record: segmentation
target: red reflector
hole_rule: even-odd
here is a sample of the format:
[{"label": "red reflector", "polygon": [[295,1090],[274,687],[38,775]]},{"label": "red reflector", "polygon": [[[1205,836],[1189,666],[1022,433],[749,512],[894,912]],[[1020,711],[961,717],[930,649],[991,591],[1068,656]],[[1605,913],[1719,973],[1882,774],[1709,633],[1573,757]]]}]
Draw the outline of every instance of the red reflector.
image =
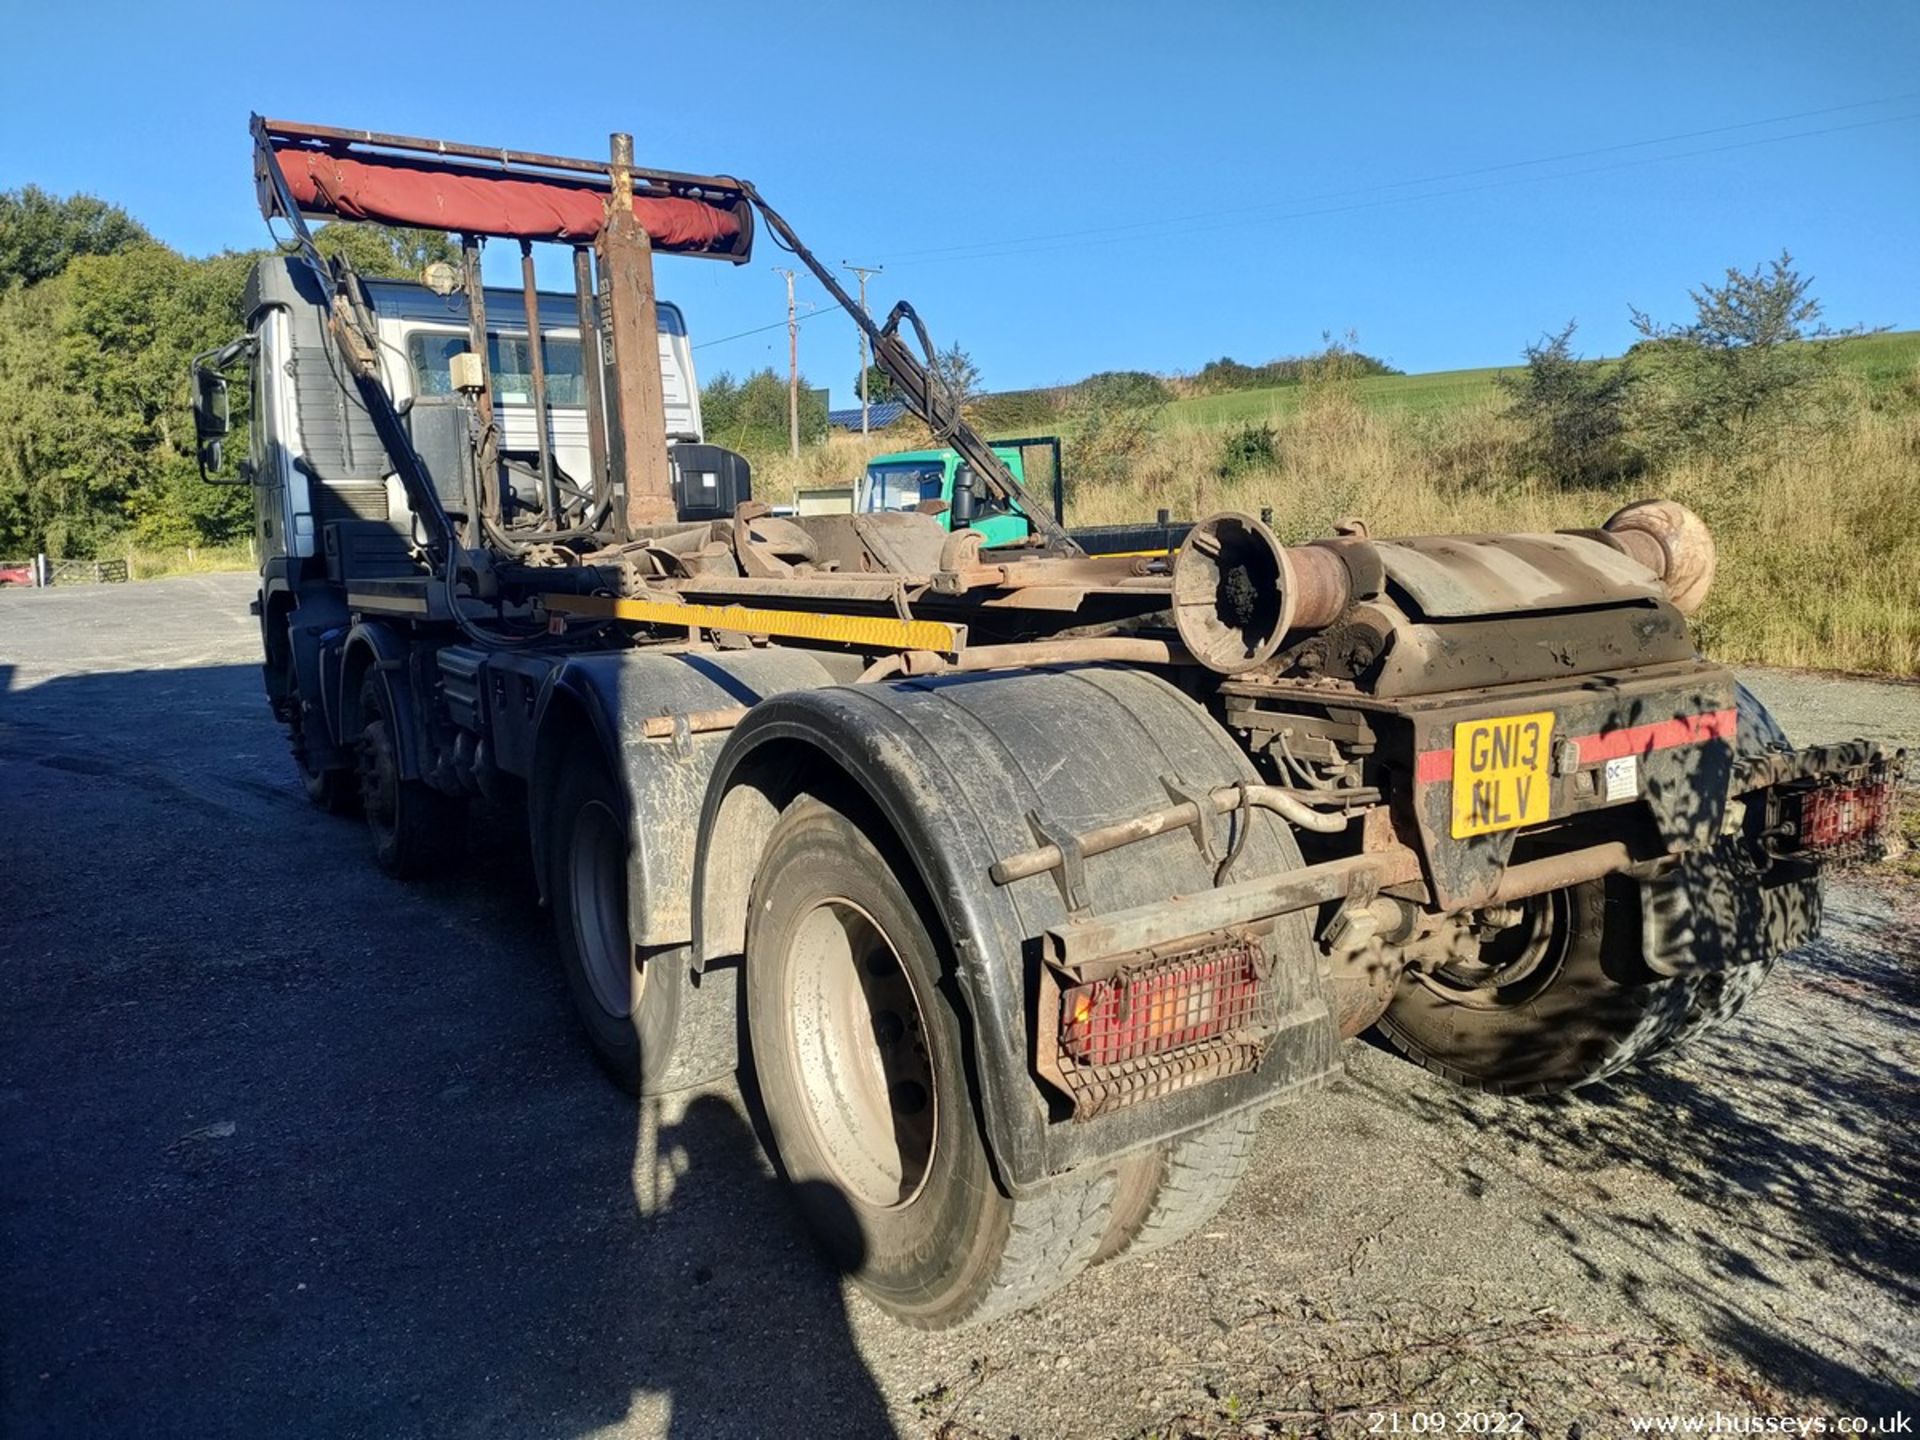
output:
[{"label": "red reflector", "polygon": [[1082,1065],[1109,1065],[1158,1054],[1217,1037],[1254,1023],[1260,987],[1255,948],[1247,944],[1205,952],[1190,963],[1115,976],[1070,989],[1062,998],[1062,1049]]},{"label": "red reflector", "polygon": [[1801,812],[1801,843],[1809,849],[1830,849],[1859,843],[1876,835],[1888,825],[1892,814],[1893,788],[1890,780],[1859,786],[1832,786],[1811,791],[1804,799]]}]

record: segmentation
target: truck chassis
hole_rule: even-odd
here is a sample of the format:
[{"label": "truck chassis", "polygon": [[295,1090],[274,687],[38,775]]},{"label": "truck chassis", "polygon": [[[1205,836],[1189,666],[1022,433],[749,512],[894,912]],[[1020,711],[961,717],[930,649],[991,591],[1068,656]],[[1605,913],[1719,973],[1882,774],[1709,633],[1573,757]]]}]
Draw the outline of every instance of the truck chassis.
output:
[{"label": "truck chassis", "polygon": [[[1203,518],[1168,555],[1089,557],[1015,479],[932,380],[928,333],[907,304],[875,323],[748,181],[637,168],[624,135],[601,162],[253,119],[261,211],[291,226],[295,253],[261,284],[249,336],[196,364],[196,420],[210,477],[226,430],[223,371],[260,353],[262,317],[284,313],[332,358],[339,404],[354,408],[404,499],[402,526],[338,516],[266,563],[259,601],[267,692],[315,802],[364,814],[379,863],[402,876],[454,861],[475,795],[520,812],[577,1011],[598,1059],[626,1086],[650,1093],[750,1070],[779,1158],[823,1241],[881,1304],[910,1325],[969,1323],[1039,1302],[1092,1262],[1173,1243],[1210,1219],[1234,1188],[1263,1109],[1325,1080],[1345,1038],[1369,1033],[1456,1083],[1512,1094],[1591,1083],[1680,1043],[1734,1009],[1819,922],[1821,865],[1880,843],[1901,758],[1869,742],[1796,751],[1728,671],[1696,655],[1686,621],[1712,581],[1713,543],[1696,516],[1666,501],[1628,507],[1596,529],[1563,534],[1373,539],[1364,527],[1290,546],[1245,514]],[[651,258],[663,251],[745,262],[763,225],[861,326],[909,406],[1034,536],[993,550],[954,513],[777,517],[751,498],[703,505],[701,485],[745,475],[745,461],[665,433]],[[506,455],[490,370],[479,244],[487,236],[572,247],[592,473],[565,475],[552,450],[544,343],[529,345],[537,454]],[[314,249],[308,217],[434,224],[462,232],[468,349],[443,405],[394,403],[361,278]],[[542,336],[530,257],[524,266],[528,335]]]}]

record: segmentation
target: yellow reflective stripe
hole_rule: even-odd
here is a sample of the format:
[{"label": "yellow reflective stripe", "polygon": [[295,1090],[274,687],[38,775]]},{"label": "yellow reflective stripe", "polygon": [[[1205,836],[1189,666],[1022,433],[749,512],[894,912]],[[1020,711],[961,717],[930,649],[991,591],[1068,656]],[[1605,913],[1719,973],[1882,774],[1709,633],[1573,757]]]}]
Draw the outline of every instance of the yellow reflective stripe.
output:
[{"label": "yellow reflective stripe", "polygon": [[719,630],[839,643],[870,649],[920,650],[951,654],[961,650],[965,628],[945,622],[770,609],[737,605],[686,604],[599,596],[549,595],[542,597],[549,611],[601,618],[614,618],[667,627]]}]

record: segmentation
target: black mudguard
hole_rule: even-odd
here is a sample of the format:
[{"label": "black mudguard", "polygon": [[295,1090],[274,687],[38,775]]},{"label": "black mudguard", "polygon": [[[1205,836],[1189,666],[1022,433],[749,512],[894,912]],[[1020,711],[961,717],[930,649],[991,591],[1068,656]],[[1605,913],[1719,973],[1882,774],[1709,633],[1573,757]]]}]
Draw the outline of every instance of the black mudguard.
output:
[{"label": "black mudguard", "polygon": [[[970,1020],[984,1126],[1003,1183],[1015,1193],[1059,1172],[1143,1146],[1322,1078],[1336,1065],[1337,1037],[1304,914],[1286,917],[1275,935],[1278,1033],[1259,1068],[1076,1121],[1055,1114],[1033,1068],[1041,936],[1070,918],[1058,880],[1046,874],[998,887],[987,875],[993,860],[1036,844],[1031,814],[1046,828],[1077,832],[1171,804],[1164,776],[1193,791],[1259,778],[1230,736],[1173,686],[1144,672],[1092,667],[838,687],[780,696],[757,706],[732,734],[715,770],[701,821],[694,924],[695,963],[708,964],[743,951],[747,901],[764,840],[781,808],[798,792],[851,781],[903,842],[947,932],[958,988]],[[1096,915],[1214,885],[1216,868],[1187,829],[1085,859],[1085,895]],[[1283,871],[1301,863],[1290,832],[1274,816],[1255,810],[1235,820],[1250,827],[1231,879]],[[1220,817],[1212,830],[1216,852],[1225,853],[1229,818]]]}]

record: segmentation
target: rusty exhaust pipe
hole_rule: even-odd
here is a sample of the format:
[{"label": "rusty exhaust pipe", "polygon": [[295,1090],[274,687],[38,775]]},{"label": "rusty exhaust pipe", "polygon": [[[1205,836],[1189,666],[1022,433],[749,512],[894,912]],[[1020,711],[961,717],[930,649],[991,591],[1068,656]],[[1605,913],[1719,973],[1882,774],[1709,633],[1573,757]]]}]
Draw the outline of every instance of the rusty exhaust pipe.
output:
[{"label": "rusty exhaust pipe", "polygon": [[1283,547],[1265,523],[1238,512],[1221,512],[1195,525],[1173,560],[1171,587],[1172,610],[1181,641],[1200,663],[1221,674],[1237,674],[1261,664],[1276,651],[1289,630],[1321,628],[1331,623],[1349,604],[1353,587],[1344,561],[1332,549],[1314,545]]}]

